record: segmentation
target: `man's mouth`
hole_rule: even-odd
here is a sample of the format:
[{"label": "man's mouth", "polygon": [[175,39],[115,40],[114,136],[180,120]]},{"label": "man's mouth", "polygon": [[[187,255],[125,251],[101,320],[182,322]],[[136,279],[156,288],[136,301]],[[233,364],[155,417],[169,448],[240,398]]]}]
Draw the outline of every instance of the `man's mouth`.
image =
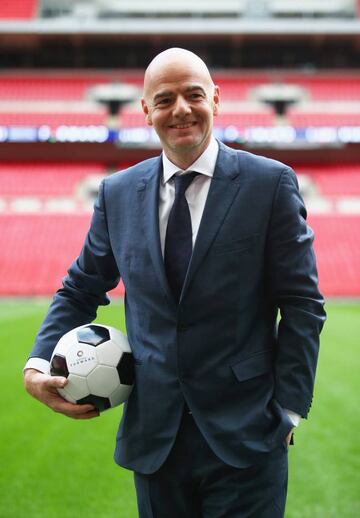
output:
[{"label": "man's mouth", "polygon": [[175,129],[186,129],[191,127],[195,125],[196,124],[195,120],[194,122],[190,122],[181,124],[176,124],[170,125],[170,128]]}]

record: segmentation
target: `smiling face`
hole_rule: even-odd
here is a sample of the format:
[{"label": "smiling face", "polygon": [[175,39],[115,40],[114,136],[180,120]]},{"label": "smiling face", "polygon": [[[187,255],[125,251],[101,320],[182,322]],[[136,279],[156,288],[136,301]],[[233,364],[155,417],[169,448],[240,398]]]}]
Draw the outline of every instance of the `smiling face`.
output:
[{"label": "smiling face", "polygon": [[145,73],[144,86],[144,95],[142,101],[142,107],[145,114],[147,123],[154,128],[159,137],[165,153],[170,160],[181,168],[184,169],[191,165],[203,152],[209,144],[211,138],[213,125],[213,117],[217,114],[219,102],[219,89],[213,83],[207,67],[201,59],[191,52],[180,49],[170,49],[156,56]]}]

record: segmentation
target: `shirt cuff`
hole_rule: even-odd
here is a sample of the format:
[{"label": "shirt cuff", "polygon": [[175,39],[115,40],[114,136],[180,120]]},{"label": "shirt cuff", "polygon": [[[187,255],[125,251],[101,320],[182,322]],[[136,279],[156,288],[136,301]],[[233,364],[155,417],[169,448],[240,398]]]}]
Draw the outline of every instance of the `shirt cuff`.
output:
[{"label": "shirt cuff", "polygon": [[49,374],[50,372],[50,362],[41,358],[39,358],[33,357],[35,358],[30,358],[27,362],[23,370],[30,369],[35,369],[45,374]]},{"label": "shirt cuff", "polygon": [[298,414],[290,410],[286,409],[284,409],[288,416],[292,422],[295,428],[296,427],[299,425],[301,418],[302,417]]}]

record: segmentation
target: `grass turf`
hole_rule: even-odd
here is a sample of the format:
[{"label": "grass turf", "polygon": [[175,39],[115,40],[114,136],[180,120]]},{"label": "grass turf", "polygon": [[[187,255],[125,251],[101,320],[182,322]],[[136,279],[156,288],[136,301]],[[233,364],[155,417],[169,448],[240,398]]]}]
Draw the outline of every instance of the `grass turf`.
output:
[{"label": "grass turf", "polygon": [[[121,413],[121,408],[114,409],[91,421],[73,421],[52,412],[28,396],[23,389],[21,372],[35,334],[46,311],[47,302],[31,301],[0,301],[0,333],[2,352],[0,386],[1,413],[0,432],[0,517],[5,518],[113,518],[133,518],[137,516],[135,495],[131,473],[116,466],[112,459],[116,429]],[[359,460],[359,419],[357,413],[359,358],[357,347],[360,334],[360,304],[331,303],[327,306],[328,320],[323,333],[315,396],[309,422],[303,422],[296,433],[295,444],[290,451],[289,493],[286,518],[352,518],[360,515],[360,504],[358,486]],[[100,309],[98,318],[100,322],[124,329],[123,305],[115,300],[110,307]]]}]

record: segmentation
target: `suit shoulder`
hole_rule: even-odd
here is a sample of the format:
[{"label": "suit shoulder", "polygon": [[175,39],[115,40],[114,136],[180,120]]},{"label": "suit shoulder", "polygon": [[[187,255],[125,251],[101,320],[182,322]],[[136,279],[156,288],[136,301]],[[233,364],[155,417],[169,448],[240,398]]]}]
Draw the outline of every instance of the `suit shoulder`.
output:
[{"label": "suit shoulder", "polygon": [[104,182],[107,186],[112,187],[119,185],[129,186],[143,177],[145,173],[159,165],[160,157],[155,157],[143,161],[138,163],[123,170],[120,170],[112,174],[104,179]]},{"label": "suit shoulder", "polygon": [[249,152],[241,150],[237,152],[241,161],[245,162],[248,167],[257,171],[265,171],[267,175],[272,173],[277,175],[282,173],[286,168],[287,170],[291,169],[289,166],[275,159],[270,158],[260,155]]},{"label": "suit shoulder", "polygon": [[292,172],[292,169],[287,165],[277,160],[242,150],[236,150],[221,143],[220,146],[220,150],[226,154],[222,156],[228,157],[227,158],[228,163],[234,163],[234,159],[237,159],[238,169],[243,173],[253,179],[260,178],[276,179],[280,177],[285,170]]}]

